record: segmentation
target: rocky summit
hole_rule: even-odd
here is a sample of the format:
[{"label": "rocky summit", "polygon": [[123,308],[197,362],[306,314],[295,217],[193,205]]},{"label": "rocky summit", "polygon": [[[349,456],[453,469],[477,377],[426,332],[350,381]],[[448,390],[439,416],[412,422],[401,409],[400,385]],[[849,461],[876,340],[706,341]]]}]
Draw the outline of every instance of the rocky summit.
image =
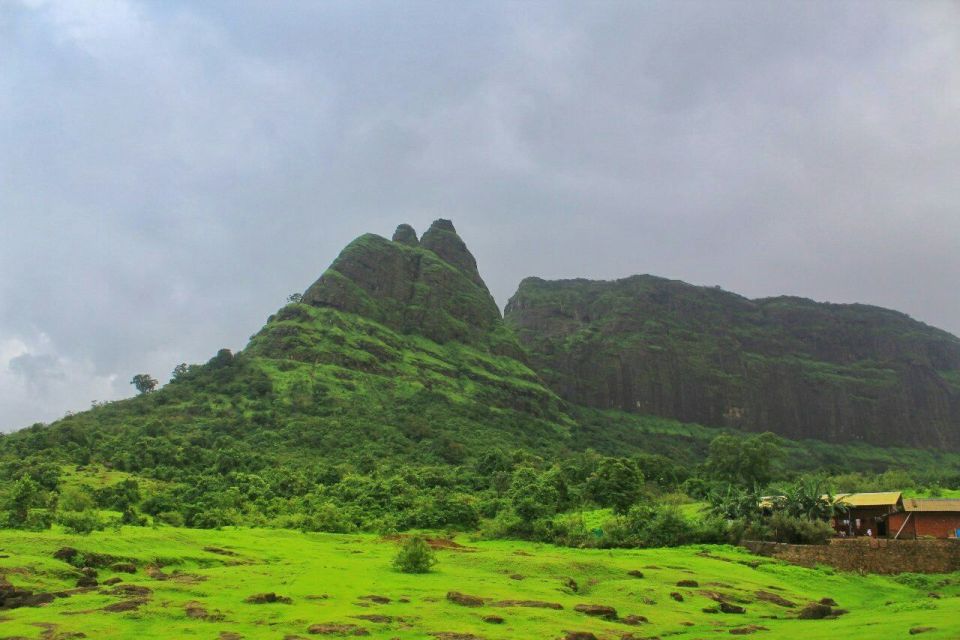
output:
[{"label": "rocky summit", "polygon": [[419,242],[414,228],[401,223],[391,241],[374,234],[363,235],[348,245],[328,269],[303,295],[302,302],[317,307],[328,307],[357,314],[403,333],[416,333],[440,343],[458,342],[487,347],[494,351],[519,354],[514,338],[504,330],[499,310],[478,272],[476,261],[450,221],[441,219],[434,222]]},{"label": "rocky summit", "polygon": [[960,448],[960,339],[894,311],[860,304],[826,304],[789,296],[752,300],[721,290],[650,276],[636,276],[614,281],[525,279],[506,307],[505,318],[529,353],[530,362],[554,391],[571,403],[668,417],[690,422],[755,431],[769,430],[794,439],[813,438],[836,442],[868,442],[881,445]]}]

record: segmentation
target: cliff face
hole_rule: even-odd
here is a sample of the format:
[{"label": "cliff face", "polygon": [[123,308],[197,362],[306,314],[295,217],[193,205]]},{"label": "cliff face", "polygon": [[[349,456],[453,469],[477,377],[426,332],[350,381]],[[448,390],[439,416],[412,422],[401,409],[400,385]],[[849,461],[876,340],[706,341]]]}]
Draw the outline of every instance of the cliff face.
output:
[{"label": "cliff face", "polygon": [[752,431],[772,430],[788,437],[938,447],[960,448],[960,339],[896,312],[866,305],[834,305],[787,297],[752,300],[727,292],[649,276],[637,276],[610,282],[575,280],[549,282],[534,278],[524,280],[506,308],[505,318],[528,350],[533,367],[560,396],[572,403],[658,415],[714,426],[730,426]]}]

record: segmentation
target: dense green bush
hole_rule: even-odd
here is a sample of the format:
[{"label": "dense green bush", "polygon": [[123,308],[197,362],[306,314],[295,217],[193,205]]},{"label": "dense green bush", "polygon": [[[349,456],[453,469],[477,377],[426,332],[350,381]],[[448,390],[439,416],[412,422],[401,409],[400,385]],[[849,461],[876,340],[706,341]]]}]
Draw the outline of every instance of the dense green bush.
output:
[{"label": "dense green bush", "polygon": [[791,516],[784,513],[776,513],[771,516],[766,524],[769,531],[768,538],[778,542],[782,542],[794,544],[827,544],[829,540],[835,533],[829,523],[819,520],[813,520]]},{"label": "dense green bush", "polygon": [[96,511],[89,509],[80,511],[61,511],[57,513],[56,522],[64,527],[69,533],[82,534],[86,534],[107,528],[108,522],[100,517]]},{"label": "dense green bush", "polygon": [[418,536],[414,536],[405,541],[393,561],[394,570],[405,573],[420,574],[429,572],[436,563],[436,556],[424,539]]}]

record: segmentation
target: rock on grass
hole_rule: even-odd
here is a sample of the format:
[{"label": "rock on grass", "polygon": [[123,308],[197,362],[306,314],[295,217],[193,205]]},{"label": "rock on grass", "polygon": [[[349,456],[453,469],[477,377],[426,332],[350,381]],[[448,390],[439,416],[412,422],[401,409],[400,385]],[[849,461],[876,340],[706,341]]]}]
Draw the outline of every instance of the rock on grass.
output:
[{"label": "rock on grass", "polygon": [[311,625],[307,630],[308,634],[321,635],[348,636],[368,636],[369,632],[365,629],[357,625],[340,623],[323,623]]},{"label": "rock on grass", "polygon": [[273,592],[254,594],[244,599],[244,602],[250,604],[264,604],[273,603],[290,604],[292,603],[292,599],[288,597],[279,595]]},{"label": "rock on grass", "polygon": [[618,617],[616,609],[610,606],[594,604],[579,604],[574,607],[575,611],[591,616],[603,618],[609,620],[616,620]]},{"label": "rock on grass", "polygon": [[801,610],[798,615],[798,619],[822,619],[831,615],[832,611],[832,607],[828,605],[820,603],[810,603]]},{"label": "rock on grass", "polygon": [[563,606],[557,603],[533,600],[504,600],[491,603],[491,606],[498,607],[518,607],[541,608],[557,610],[562,610]]}]

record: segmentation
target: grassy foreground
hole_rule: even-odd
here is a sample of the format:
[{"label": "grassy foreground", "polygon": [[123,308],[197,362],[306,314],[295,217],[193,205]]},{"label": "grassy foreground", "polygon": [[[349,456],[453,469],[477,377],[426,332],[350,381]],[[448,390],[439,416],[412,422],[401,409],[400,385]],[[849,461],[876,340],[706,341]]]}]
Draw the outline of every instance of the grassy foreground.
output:
[{"label": "grassy foreground", "polygon": [[[590,631],[600,638],[713,638],[742,630],[768,638],[838,638],[874,633],[889,637],[907,637],[912,627],[932,627],[922,638],[957,638],[960,632],[960,575],[889,578],[806,569],[752,556],[737,548],[713,546],[642,550],[577,550],[520,542],[473,542],[464,538],[437,551],[439,562],[430,575],[405,575],[390,569],[397,542],[367,535],[304,534],[292,531],[252,529],[205,530],[128,528],[81,537],[49,532],[0,531],[0,574],[15,586],[39,592],[74,590],[80,571],[52,555],[62,547],[109,555],[137,565],[133,574],[99,568],[100,587],[72,593],[41,606],[0,610],[0,638],[38,638],[56,640],[79,637],[103,639],[287,639],[327,636],[310,634],[311,625],[333,624],[354,625],[374,638],[439,638],[447,640],[563,638],[570,631]],[[807,603],[829,596],[849,612],[835,619],[799,620],[796,613]],[[621,618],[644,615],[650,622],[633,625],[591,617],[575,610],[578,604],[612,605]],[[449,590],[487,598],[484,606],[466,607],[447,600]],[[290,603],[251,604],[243,601],[250,595],[271,591],[291,599]],[[746,608],[745,614],[706,613],[718,597]],[[562,609],[502,606],[503,600],[534,600],[562,605]],[[798,604],[794,609],[758,598],[757,591],[778,596]],[[697,580],[697,587],[677,587],[680,580]],[[482,621],[490,615],[503,617],[502,625]],[[119,585],[102,586],[109,578],[121,578]],[[124,591],[122,584],[148,588]],[[627,575],[639,569],[643,577]]]}]

